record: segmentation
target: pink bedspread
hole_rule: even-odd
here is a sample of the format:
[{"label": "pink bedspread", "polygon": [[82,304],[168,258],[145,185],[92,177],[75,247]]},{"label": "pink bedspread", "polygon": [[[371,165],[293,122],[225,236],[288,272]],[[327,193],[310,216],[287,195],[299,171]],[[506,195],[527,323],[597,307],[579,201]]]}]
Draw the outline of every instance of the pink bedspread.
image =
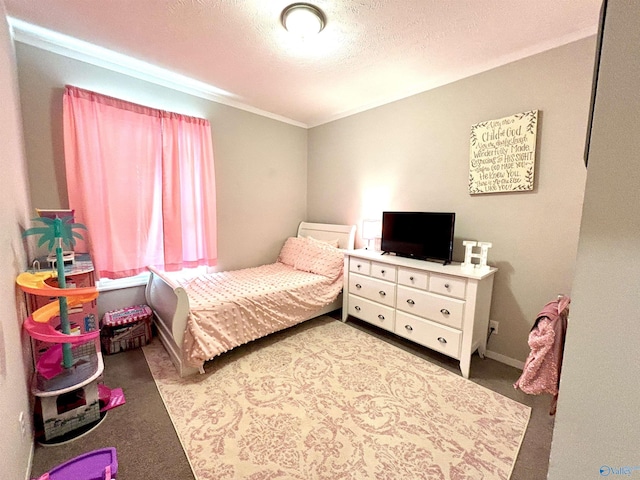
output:
[{"label": "pink bedspread", "polygon": [[188,365],[201,368],[205,361],[240,345],[294,325],[312,317],[314,312],[334,301],[341,292],[343,285],[342,274],[334,279],[295,269],[279,262],[259,267],[204,275],[193,278],[171,278],[185,289],[189,298],[190,312],[183,347],[183,359]]}]

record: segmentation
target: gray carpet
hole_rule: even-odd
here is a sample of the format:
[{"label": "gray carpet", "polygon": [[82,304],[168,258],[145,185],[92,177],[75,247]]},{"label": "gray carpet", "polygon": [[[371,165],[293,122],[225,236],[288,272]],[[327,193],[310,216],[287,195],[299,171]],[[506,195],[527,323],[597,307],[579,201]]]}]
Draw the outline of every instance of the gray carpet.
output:
[{"label": "gray carpet", "polygon": [[32,468],[32,477],[36,477],[71,458],[96,449],[107,447],[116,447],[119,467],[117,480],[141,480],[155,478],[182,480],[195,479],[154,382],[141,349],[137,349],[112,355],[105,355],[104,384],[112,388],[122,388],[126,399],[126,403],[109,411],[104,419],[94,430],[79,438],[63,445],[44,447],[36,444]]},{"label": "gray carpet", "polygon": [[[96,429],[81,437],[63,445],[42,447],[36,444],[31,477],[36,477],[68,459],[95,449],[112,446],[117,449],[119,467],[118,480],[140,480],[152,478],[165,478],[175,480],[189,480],[194,478],[187,460],[152,378],[142,351],[138,349],[104,357],[105,364],[104,383],[113,388],[122,387],[126,398],[126,404],[109,411],[105,419]],[[512,386],[520,374],[519,370],[489,359],[480,359],[477,355],[472,358],[471,380],[492,390],[532,407],[531,419],[512,475],[511,480],[546,480],[553,425],[553,418],[549,414],[550,396],[529,396],[515,390]],[[459,373],[458,362],[356,320],[349,320],[349,325],[366,331],[449,370]]]}]

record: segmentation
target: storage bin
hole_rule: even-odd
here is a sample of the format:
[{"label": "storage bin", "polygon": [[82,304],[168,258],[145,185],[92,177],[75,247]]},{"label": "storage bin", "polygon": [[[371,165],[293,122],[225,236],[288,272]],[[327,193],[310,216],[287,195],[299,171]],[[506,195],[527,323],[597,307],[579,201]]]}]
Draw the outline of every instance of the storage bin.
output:
[{"label": "storage bin", "polygon": [[108,354],[112,354],[146,345],[150,340],[152,335],[151,328],[151,323],[153,315],[152,311],[148,305],[138,305],[123,309],[111,311],[104,314],[101,324],[101,342],[102,350]]}]

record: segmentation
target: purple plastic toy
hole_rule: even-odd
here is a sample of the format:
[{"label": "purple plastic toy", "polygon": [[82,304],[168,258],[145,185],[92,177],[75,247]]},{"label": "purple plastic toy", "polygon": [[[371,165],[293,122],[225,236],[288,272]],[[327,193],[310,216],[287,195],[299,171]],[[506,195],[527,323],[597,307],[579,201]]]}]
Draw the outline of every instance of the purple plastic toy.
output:
[{"label": "purple plastic toy", "polygon": [[108,447],[83,454],[55,467],[50,471],[34,480],[110,480],[116,478],[118,467],[116,449],[112,447]]}]

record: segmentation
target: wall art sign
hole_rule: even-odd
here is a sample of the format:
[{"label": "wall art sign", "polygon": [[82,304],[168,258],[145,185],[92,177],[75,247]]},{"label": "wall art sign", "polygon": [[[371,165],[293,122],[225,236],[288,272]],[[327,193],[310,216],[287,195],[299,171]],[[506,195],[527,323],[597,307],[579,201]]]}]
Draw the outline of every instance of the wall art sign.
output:
[{"label": "wall art sign", "polygon": [[469,194],[477,194],[533,190],[538,116],[538,110],[533,110],[498,119],[479,123],[471,127],[470,143]]}]

